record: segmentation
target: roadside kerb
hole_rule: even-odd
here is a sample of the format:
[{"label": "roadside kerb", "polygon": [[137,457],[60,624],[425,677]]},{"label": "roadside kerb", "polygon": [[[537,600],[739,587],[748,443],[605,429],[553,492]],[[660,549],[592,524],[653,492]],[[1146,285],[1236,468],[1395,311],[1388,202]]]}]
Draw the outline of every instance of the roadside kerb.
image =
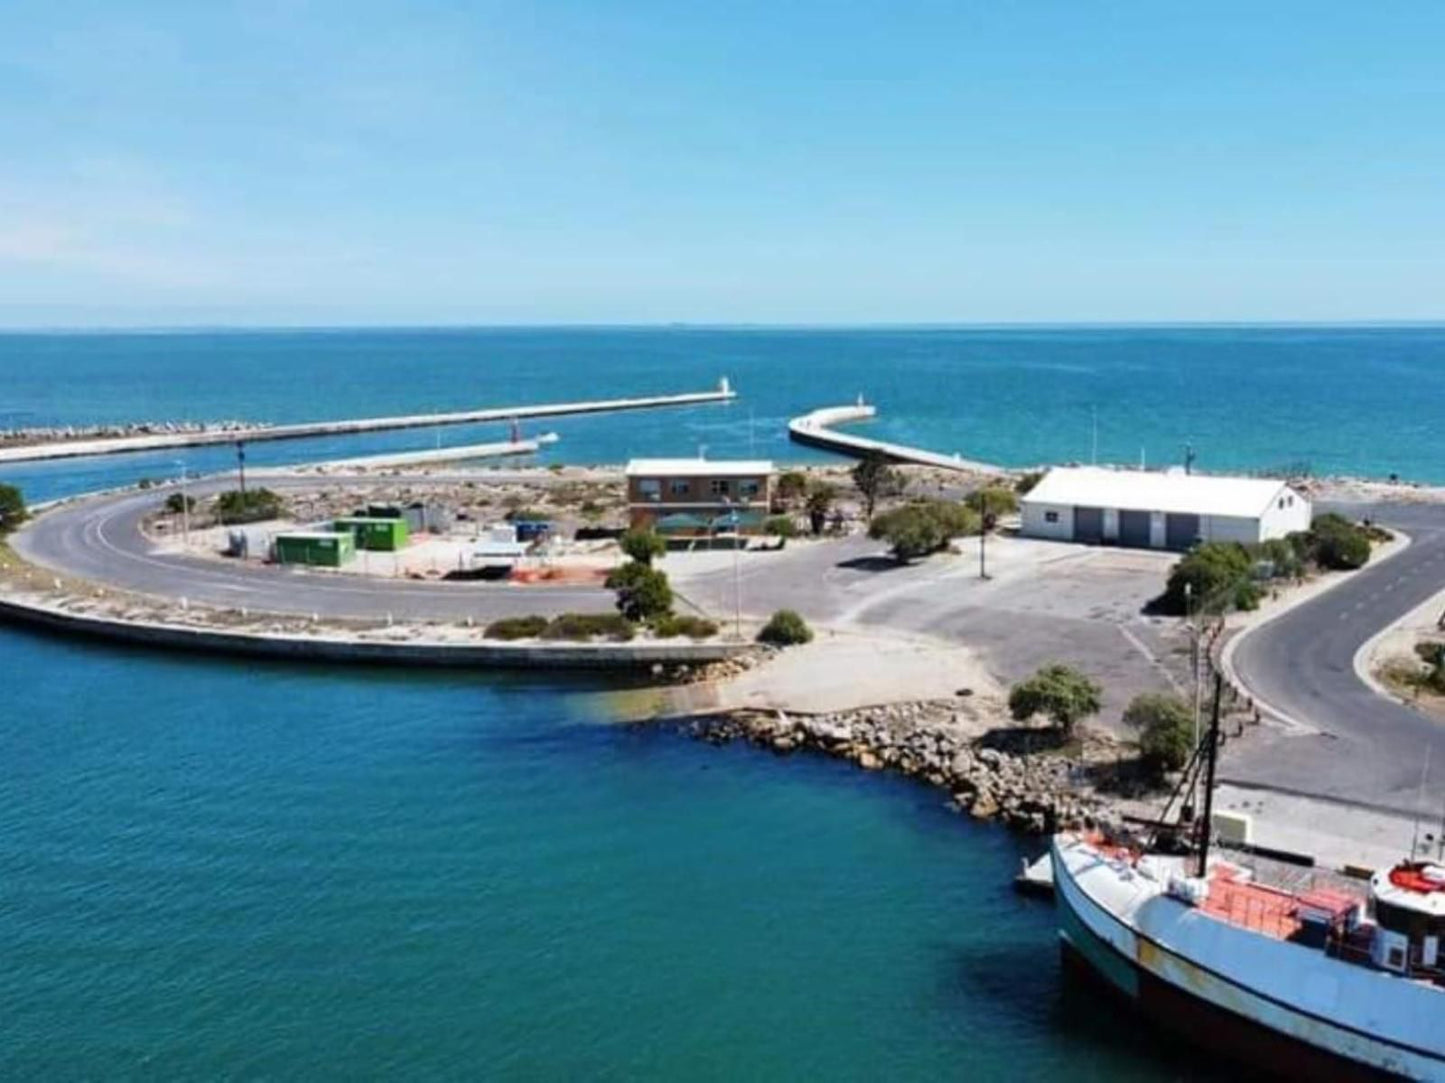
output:
[{"label": "roadside kerb", "polygon": [[1378,694],[1406,706],[1415,706],[1411,700],[1385,685],[1374,676],[1375,657],[1381,642],[1401,628],[1415,623],[1417,619],[1429,612],[1445,609],[1445,590],[1442,590],[1380,630],[1363,643],[1354,656],[1352,662],[1354,670],[1359,679]]}]

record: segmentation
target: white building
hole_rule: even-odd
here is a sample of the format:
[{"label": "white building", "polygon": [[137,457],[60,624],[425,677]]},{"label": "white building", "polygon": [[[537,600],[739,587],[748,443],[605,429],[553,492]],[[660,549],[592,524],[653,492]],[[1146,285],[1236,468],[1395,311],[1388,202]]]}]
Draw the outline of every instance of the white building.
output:
[{"label": "white building", "polygon": [[1022,533],[1027,536],[1092,543],[1110,543],[1128,547],[1184,550],[1199,541],[1233,541],[1253,543],[1308,529],[1311,522],[1311,502],[1282,481],[1265,479],[1198,475],[1091,467],[1052,468],[1021,501]]}]

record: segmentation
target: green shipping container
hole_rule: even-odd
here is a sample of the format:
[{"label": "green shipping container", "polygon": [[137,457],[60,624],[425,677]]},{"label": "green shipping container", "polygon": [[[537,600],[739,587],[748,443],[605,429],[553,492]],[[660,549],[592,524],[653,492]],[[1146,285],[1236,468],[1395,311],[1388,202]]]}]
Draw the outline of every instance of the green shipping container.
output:
[{"label": "green shipping container", "polygon": [[355,541],[349,533],[319,532],[293,532],[278,534],[274,538],[276,559],[279,564],[339,567],[354,558],[355,552]]},{"label": "green shipping container", "polygon": [[349,534],[359,548],[374,551],[398,551],[406,545],[408,538],[408,528],[405,520],[373,517],[350,517],[334,521],[333,527],[336,531]]}]

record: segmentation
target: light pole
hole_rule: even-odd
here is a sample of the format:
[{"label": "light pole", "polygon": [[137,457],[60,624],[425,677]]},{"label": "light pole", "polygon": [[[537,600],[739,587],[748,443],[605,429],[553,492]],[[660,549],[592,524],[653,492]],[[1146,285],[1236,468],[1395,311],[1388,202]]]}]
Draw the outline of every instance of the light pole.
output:
[{"label": "light pole", "polygon": [[187,470],[184,462],[177,459],[176,463],[180,468],[180,487],[183,541],[183,546],[189,550],[189,499],[187,491]]},{"label": "light pole", "polygon": [[741,590],[740,567],[740,546],[739,519],[737,511],[732,502],[731,498],[724,497],[724,502],[729,507],[728,521],[732,531],[733,562],[735,605],[735,636],[740,642],[742,638],[741,627]]},{"label": "light pole", "polygon": [[236,440],[236,446],[239,480],[239,488],[242,495],[246,493],[245,480],[245,456],[244,441]]}]

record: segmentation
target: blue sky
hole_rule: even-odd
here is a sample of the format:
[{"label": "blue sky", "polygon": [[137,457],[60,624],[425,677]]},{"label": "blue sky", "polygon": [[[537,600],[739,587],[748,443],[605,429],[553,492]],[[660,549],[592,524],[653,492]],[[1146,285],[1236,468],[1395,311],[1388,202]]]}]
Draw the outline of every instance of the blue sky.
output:
[{"label": "blue sky", "polygon": [[799,323],[1445,319],[1445,6],[1439,3],[857,3],[366,3],[8,0],[0,34],[0,325],[529,323],[698,321]]}]

